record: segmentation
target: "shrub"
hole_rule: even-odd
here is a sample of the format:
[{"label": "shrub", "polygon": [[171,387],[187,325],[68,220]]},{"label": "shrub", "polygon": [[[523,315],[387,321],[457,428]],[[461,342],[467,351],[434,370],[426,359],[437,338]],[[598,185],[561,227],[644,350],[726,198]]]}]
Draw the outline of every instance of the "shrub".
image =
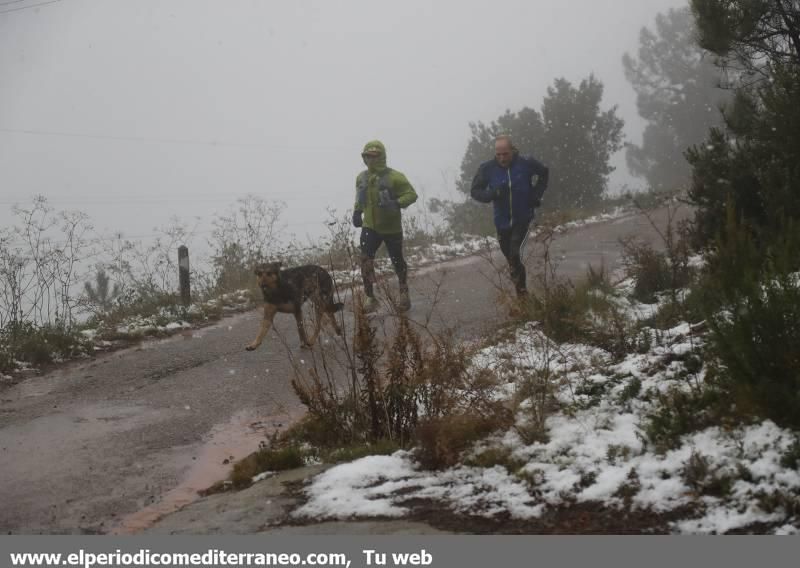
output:
[{"label": "shrub", "polygon": [[712,324],[712,349],[722,365],[724,378],[735,401],[747,401],[760,414],[773,420],[781,426],[800,427],[800,289],[792,277],[782,276],[767,281],[761,289],[755,289],[744,295],[728,315],[715,318]]},{"label": "shrub", "polygon": [[670,268],[665,253],[654,250],[649,244],[638,243],[630,241],[623,243],[623,262],[627,276],[635,281],[632,297],[644,303],[655,303],[657,299],[656,294],[668,289],[670,285]]},{"label": "shrub", "polygon": [[489,469],[499,465],[506,468],[508,471],[516,473],[521,468],[525,465],[524,461],[512,457],[512,452],[510,448],[506,447],[501,447],[491,446],[482,449],[464,460],[464,465]]},{"label": "shrub", "polygon": [[35,365],[49,364],[59,359],[75,357],[90,351],[89,343],[73,330],[69,330],[59,325],[47,325],[37,326],[30,322],[7,324],[0,332],[0,371],[8,372],[14,369],[16,365],[15,361],[22,361]]},{"label": "shrub", "polygon": [[623,241],[623,263],[627,276],[634,280],[633,297],[642,303],[656,303],[658,293],[667,291],[674,292],[687,286],[691,280],[691,272],[688,265],[689,251],[686,241],[682,239],[675,242],[669,229],[665,237],[667,251],[661,251],[655,250],[652,245],[631,239]]},{"label": "shrub", "polygon": [[[422,343],[419,333],[405,317],[396,317],[394,331],[384,340],[375,326],[375,321],[364,314],[356,301],[356,328],[351,350],[344,351],[351,356],[337,375],[324,354],[309,369],[299,370],[292,382],[295,392],[308,410],[307,416],[294,431],[294,436],[326,450],[334,448],[376,447],[387,443],[396,448],[408,448],[418,444],[426,457],[424,462],[432,467],[447,463],[477,439],[504,424],[511,425],[511,412],[494,399],[495,380],[487,374],[469,370],[465,348],[457,344],[448,333],[434,334],[425,328],[426,342]],[[341,370],[350,380],[343,385]]]},{"label": "shrub", "polygon": [[424,419],[417,428],[415,434],[419,444],[415,455],[422,466],[429,469],[441,469],[457,464],[466,450],[475,442],[500,429],[509,426],[511,419],[510,412],[491,416],[487,416],[471,412],[465,412],[446,416]]},{"label": "shrub", "polygon": [[683,465],[681,472],[682,480],[698,494],[722,497],[730,493],[734,480],[731,475],[725,475],[715,468],[710,460],[699,452],[693,451],[688,459]]},{"label": "shrub", "polygon": [[253,477],[261,473],[271,471],[282,471],[302,467],[305,463],[303,451],[295,446],[276,449],[262,448],[241,461],[235,464],[230,479],[235,489],[241,489],[251,485]]},{"label": "shrub", "polygon": [[719,424],[721,416],[728,414],[728,410],[725,406],[725,398],[719,389],[713,386],[707,387],[689,392],[675,388],[659,395],[654,409],[646,414],[642,426],[645,439],[652,444],[658,452],[663,452],[678,448],[681,444],[682,436],[702,429],[713,424]]},{"label": "shrub", "polygon": [[797,164],[800,159],[800,106],[796,104],[800,95],[800,68],[796,65],[766,65],[760,60],[757,64],[769,78],[738,89],[734,102],[724,113],[725,129],[713,129],[705,143],[689,150],[686,157],[693,167],[693,180],[689,195],[690,200],[696,207],[694,241],[697,247],[707,247],[724,230],[727,214],[726,205],[732,207],[736,218],[743,220],[763,246],[782,233],[785,220],[800,220],[800,195],[797,191],[800,175]]},{"label": "shrub", "polygon": [[615,291],[605,267],[598,267],[589,266],[585,277],[574,284],[570,281],[553,277],[541,291],[532,295],[526,306],[525,315],[527,319],[541,322],[544,333],[553,340],[560,343],[575,342],[591,344],[606,350],[616,356],[624,354],[631,348],[633,339],[633,328],[631,322],[619,309],[613,299]]}]

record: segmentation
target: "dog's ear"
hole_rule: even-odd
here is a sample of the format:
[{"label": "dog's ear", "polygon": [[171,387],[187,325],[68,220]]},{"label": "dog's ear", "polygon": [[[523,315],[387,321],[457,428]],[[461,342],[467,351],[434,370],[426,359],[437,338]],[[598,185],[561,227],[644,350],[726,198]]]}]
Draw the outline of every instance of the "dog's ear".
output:
[{"label": "dog's ear", "polygon": [[254,274],[257,276],[261,276],[262,272],[262,267],[260,266],[256,266],[254,269]]}]

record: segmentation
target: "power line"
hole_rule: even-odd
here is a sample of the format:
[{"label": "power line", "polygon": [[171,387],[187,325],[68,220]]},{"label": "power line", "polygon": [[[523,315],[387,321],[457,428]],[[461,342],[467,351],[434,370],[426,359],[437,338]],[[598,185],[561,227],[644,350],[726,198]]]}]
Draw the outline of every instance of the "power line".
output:
[{"label": "power line", "polygon": [[[221,147],[266,148],[275,149],[293,149],[293,148],[276,144],[258,143],[222,142],[211,140],[206,140],[128,136],[93,134],[56,131],[0,128],[0,132],[29,135],[67,137],[106,140],[176,144]],[[297,147],[296,150],[345,150],[345,146],[315,147]]]},{"label": "power line", "polygon": [[[225,197],[213,198],[198,198],[194,196],[182,196],[154,198],[143,198],[138,197],[131,197],[95,199],[91,198],[83,199],[79,198],[59,199],[48,199],[48,204],[61,205],[128,205],[145,204],[174,203],[184,201],[190,205],[196,203],[217,203],[230,202],[232,206],[236,206],[235,202],[231,202],[230,198]],[[292,192],[269,193],[268,198],[278,197],[288,202],[307,199],[307,190],[297,190]],[[0,201],[0,205],[15,205],[25,200]]]},{"label": "power line", "polygon": [[[183,203],[189,206],[199,203],[228,203],[234,208],[238,207],[243,200],[251,196],[260,197],[270,201],[288,203],[307,200],[308,196],[316,192],[323,191],[325,188],[306,188],[295,188],[277,192],[271,190],[255,191],[247,195],[221,196],[217,194],[197,194],[168,196],[126,195],[117,196],[111,195],[94,195],[90,194],[66,196],[46,199],[48,204],[77,206],[78,205],[126,205],[172,203]],[[0,201],[0,205],[8,206],[21,204],[27,201],[30,196],[16,198],[12,197]]]},{"label": "power line", "polygon": [[[93,240],[113,241],[118,239],[127,242],[142,242],[145,240],[171,236],[167,233],[163,232],[148,234],[130,235],[120,231],[110,233],[98,234],[96,239],[88,239]],[[324,221],[306,221],[308,222],[289,223],[283,224],[281,228],[289,229],[314,225],[324,226],[328,223]],[[199,236],[206,235],[219,231],[219,227],[214,229],[192,230],[186,232],[185,237],[192,238]],[[22,241],[8,240],[4,242],[8,246],[19,247],[26,246],[28,243]],[[52,245],[65,245],[67,241],[61,240],[48,239],[48,243]]]},{"label": "power line", "polygon": [[[62,1],[60,0],[51,0],[49,1],[43,2],[36,4],[14,8],[8,9],[0,12],[0,14],[4,14],[23,10],[30,9],[55,3]],[[14,0],[0,5],[7,5],[17,3],[24,1],[25,0]]]},{"label": "power line", "polygon": [[[333,151],[346,152],[350,154],[360,152],[360,145],[297,146],[258,142],[251,143],[245,142],[224,142],[213,140],[206,140],[133,136],[82,133],[76,132],[4,128],[0,126],[0,132],[36,136],[47,136],[119,141],[187,145],[218,147],[260,148],[281,150],[304,151]],[[412,148],[393,148],[393,153],[421,153],[428,154],[432,152],[442,152],[447,150],[441,147],[431,148],[416,146]]]}]

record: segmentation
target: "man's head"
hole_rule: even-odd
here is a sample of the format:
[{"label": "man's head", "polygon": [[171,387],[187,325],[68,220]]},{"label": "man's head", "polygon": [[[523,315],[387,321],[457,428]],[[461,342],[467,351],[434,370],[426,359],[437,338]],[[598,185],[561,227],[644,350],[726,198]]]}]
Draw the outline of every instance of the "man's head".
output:
[{"label": "man's head", "polygon": [[376,171],[386,167],[386,152],[385,147],[379,140],[374,140],[367,143],[362,150],[362,159],[370,171]]},{"label": "man's head", "polygon": [[495,142],[495,156],[497,161],[501,167],[507,168],[512,162],[515,150],[510,136],[506,135],[501,135],[496,137]]}]

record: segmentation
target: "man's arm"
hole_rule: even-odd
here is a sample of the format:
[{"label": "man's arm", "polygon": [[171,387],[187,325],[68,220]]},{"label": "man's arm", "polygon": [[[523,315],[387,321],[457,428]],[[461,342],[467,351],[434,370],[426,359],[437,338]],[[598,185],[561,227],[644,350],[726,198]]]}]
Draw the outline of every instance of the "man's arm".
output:
[{"label": "man's arm", "polygon": [[363,211],[366,199],[366,195],[361,195],[361,186],[360,182],[362,173],[356,179],[356,196],[355,203],[353,208],[352,223],[357,229],[363,226]]},{"label": "man's arm", "polygon": [[482,203],[491,203],[497,196],[495,191],[491,189],[485,175],[485,165],[481,165],[473,179],[470,192],[471,196],[473,199]]},{"label": "man's arm", "polygon": [[532,199],[535,207],[539,205],[542,197],[547,188],[549,179],[549,170],[550,169],[534,158],[532,157],[527,160],[530,165],[532,173],[537,176],[537,181],[535,185],[532,189]]},{"label": "man's arm", "polygon": [[418,197],[413,187],[408,180],[405,175],[399,172],[395,172],[396,176],[393,182],[393,187],[396,200],[400,208],[405,208],[417,201]]},{"label": "man's arm", "polygon": [[363,173],[356,176],[355,191],[355,203],[353,208],[354,212],[363,212],[365,204],[366,199],[366,195],[360,195],[361,179],[364,174]]}]

